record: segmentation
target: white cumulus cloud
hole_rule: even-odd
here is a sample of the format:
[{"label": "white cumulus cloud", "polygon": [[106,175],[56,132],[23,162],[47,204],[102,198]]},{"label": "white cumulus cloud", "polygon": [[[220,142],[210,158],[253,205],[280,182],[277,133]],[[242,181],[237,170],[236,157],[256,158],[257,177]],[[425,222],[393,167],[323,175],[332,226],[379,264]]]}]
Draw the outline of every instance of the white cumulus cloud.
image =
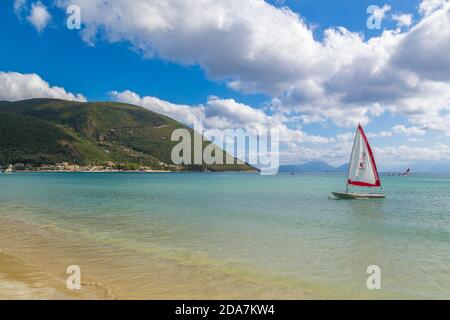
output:
[{"label": "white cumulus cloud", "polygon": [[394,21],[397,21],[397,26],[401,28],[402,27],[408,27],[412,25],[413,21],[413,15],[411,14],[395,14],[391,16]]},{"label": "white cumulus cloud", "polygon": [[428,15],[439,9],[441,9],[447,2],[448,4],[448,0],[422,0],[419,6],[419,12],[423,15]]},{"label": "white cumulus cloud", "polygon": [[32,4],[30,14],[27,18],[30,23],[35,27],[38,32],[42,32],[47,26],[51,19],[51,15],[47,9],[47,8],[42,2],[38,1],[38,2]]},{"label": "white cumulus cloud", "polygon": [[86,101],[86,98],[80,94],[75,94],[68,92],[63,88],[54,86],[50,86],[48,82],[44,81],[38,74],[25,74],[14,72],[0,72],[0,100],[13,101],[35,98],[53,98],[77,101]]},{"label": "white cumulus cloud", "polygon": [[111,97],[116,101],[137,105],[158,113],[165,115],[185,124],[192,126],[196,122],[204,120],[204,108],[201,106],[193,106],[176,104],[150,96],[141,97],[137,94],[129,90],[126,90],[121,92],[115,91],[110,92]]},{"label": "white cumulus cloud", "polygon": [[16,15],[20,17],[25,8],[26,4],[26,0],[14,0],[13,8]]},{"label": "white cumulus cloud", "polygon": [[269,115],[259,109],[237,102],[233,99],[222,99],[211,96],[205,104],[191,106],[176,104],[153,97],[149,96],[141,97],[137,94],[128,90],[120,92],[112,91],[110,94],[115,101],[138,105],[150,110],[173,118],[189,126],[193,126],[195,122],[202,122],[205,129],[216,129],[220,130],[231,129],[241,129],[252,130],[252,132],[270,128],[279,130],[280,138],[281,142],[285,144],[297,144],[304,143],[325,144],[331,142],[331,139],[320,136],[307,134],[300,129],[291,127],[289,118],[279,115]]},{"label": "white cumulus cloud", "polygon": [[[414,26],[406,15],[397,16],[398,20],[402,25],[411,24],[407,31],[385,30],[381,35],[367,40],[362,34],[349,31],[342,27],[326,29],[322,40],[317,40],[311,27],[296,13],[285,7],[276,7],[262,0],[243,1],[239,0],[195,0],[182,2],[175,0],[136,0],[132,2],[121,0],[102,1],[98,0],[58,0],[58,5],[64,8],[70,3],[81,6],[85,27],[81,35],[86,42],[94,45],[97,41],[128,42],[145,57],[157,56],[163,59],[185,65],[200,65],[211,79],[225,80],[230,88],[246,93],[263,93],[272,97],[280,112],[310,121],[330,120],[341,126],[353,126],[359,122],[364,124],[385,112],[405,115],[411,119],[416,115],[447,114],[450,104],[450,55],[442,54],[450,51],[450,5],[448,1],[423,0],[419,9],[424,15]],[[385,16],[391,7],[385,5],[377,14]]]},{"label": "white cumulus cloud", "polygon": [[406,127],[403,125],[397,125],[392,128],[392,132],[395,134],[403,134],[409,136],[421,136],[425,134],[427,132],[424,129],[416,127]]}]

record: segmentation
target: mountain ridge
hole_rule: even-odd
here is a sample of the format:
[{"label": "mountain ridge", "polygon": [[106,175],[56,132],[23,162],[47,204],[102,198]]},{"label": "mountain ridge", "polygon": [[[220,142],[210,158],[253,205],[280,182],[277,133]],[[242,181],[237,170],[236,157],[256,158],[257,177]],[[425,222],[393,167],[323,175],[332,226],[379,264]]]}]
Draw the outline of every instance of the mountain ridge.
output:
[{"label": "mountain ridge", "polygon": [[387,172],[397,172],[395,173],[405,172],[409,168],[412,173],[450,173],[450,161],[422,161],[420,162],[415,162],[407,164],[402,167],[393,167],[389,170],[384,170]]},{"label": "mountain ridge", "polygon": [[323,161],[311,161],[303,164],[295,165],[284,165],[279,167],[279,172],[296,172],[300,173],[303,172],[307,173],[320,172],[347,172],[348,168],[348,164],[344,164],[340,166],[335,167]]},{"label": "mountain ridge", "polygon": [[[450,161],[423,161],[419,162],[415,162],[396,167],[392,166],[380,170],[380,173],[403,173],[409,168],[412,174],[417,173],[445,173],[443,174],[450,173]],[[279,172],[318,173],[326,172],[335,173],[344,173],[348,172],[349,162],[336,167],[322,161],[311,161],[298,165],[286,165],[280,166]]]}]

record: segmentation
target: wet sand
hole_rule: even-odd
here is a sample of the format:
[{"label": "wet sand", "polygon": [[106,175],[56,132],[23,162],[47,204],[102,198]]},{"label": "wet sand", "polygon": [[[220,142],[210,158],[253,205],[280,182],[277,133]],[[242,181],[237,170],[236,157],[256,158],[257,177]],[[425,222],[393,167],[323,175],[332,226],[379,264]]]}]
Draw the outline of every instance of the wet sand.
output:
[{"label": "wet sand", "polygon": [[[11,217],[0,216],[0,299],[244,299],[305,298],[297,285],[286,283],[273,286],[269,278],[249,272],[231,264],[225,266],[210,260],[205,256],[194,256],[185,252],[169,253],[157,250],[135,250],[135,248],[124,248],[123,244],[104,241],[93,241],[84,235],[62,230],[53,225],[39,225]],[[73,264],[80,265],[82,290],[76,291],[66,289],[66,267]]]},{"label": "wet sand", "polygon": [[62,283],[43,272],[27,265],[22,261],[18,259],[0,252],[0,300],[11,299],[17,300],[28,299],[87,299],[94,298],[93,296],[79,292],[75,292],[66,290]]}]

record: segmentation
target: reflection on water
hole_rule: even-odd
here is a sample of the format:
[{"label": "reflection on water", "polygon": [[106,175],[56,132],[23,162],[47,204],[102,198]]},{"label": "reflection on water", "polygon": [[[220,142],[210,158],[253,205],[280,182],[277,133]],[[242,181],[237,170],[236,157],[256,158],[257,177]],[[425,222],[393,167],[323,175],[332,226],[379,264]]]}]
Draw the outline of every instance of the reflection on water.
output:
[{"label": "reflection on water", "polygon": [[[0,248],[21,260],[46,272],[63,282],[66,276],[65,269],[70,264],[80,265],[83,276],[83,288],[101,298],[430,298],[449,298],[450,278],[445,266],[449,266],[450,198],[450,177],[383,177],[386,200],[335,201],[327,198],[330,192],[341,189],[345,177],[338,175],[284,175],[265,177],[253,174],[80,174],[17,174],[0,177],[0,188],[5,191],[0,194]],[[380,265],[382,272],[382,291],[369,291],[366,287],[368,265]]]}]

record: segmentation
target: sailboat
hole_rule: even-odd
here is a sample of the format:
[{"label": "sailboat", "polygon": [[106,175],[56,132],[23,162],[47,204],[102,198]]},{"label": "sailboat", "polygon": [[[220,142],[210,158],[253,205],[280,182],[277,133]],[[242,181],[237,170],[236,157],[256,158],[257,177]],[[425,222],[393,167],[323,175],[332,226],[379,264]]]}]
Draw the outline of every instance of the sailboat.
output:
[{"label": "sailboat", "polygon": [[378,199],[385,198],[385,195],[378,193],[356,193],[350,191],[350,186],[366,187],[373,188],[381,188],[381,183],[378,172],[374,156],[371,148],[363,129],[361,125],[358,125],[353,145],[348,172],[347,184],[345,192],[331,192],[336,197],[342,199]]},{"label": "sailboat", "polygon": [[8,167],[4,172],[5,174],[9,174],[13,172],[13,167],[14,166],[10,165]]}]

